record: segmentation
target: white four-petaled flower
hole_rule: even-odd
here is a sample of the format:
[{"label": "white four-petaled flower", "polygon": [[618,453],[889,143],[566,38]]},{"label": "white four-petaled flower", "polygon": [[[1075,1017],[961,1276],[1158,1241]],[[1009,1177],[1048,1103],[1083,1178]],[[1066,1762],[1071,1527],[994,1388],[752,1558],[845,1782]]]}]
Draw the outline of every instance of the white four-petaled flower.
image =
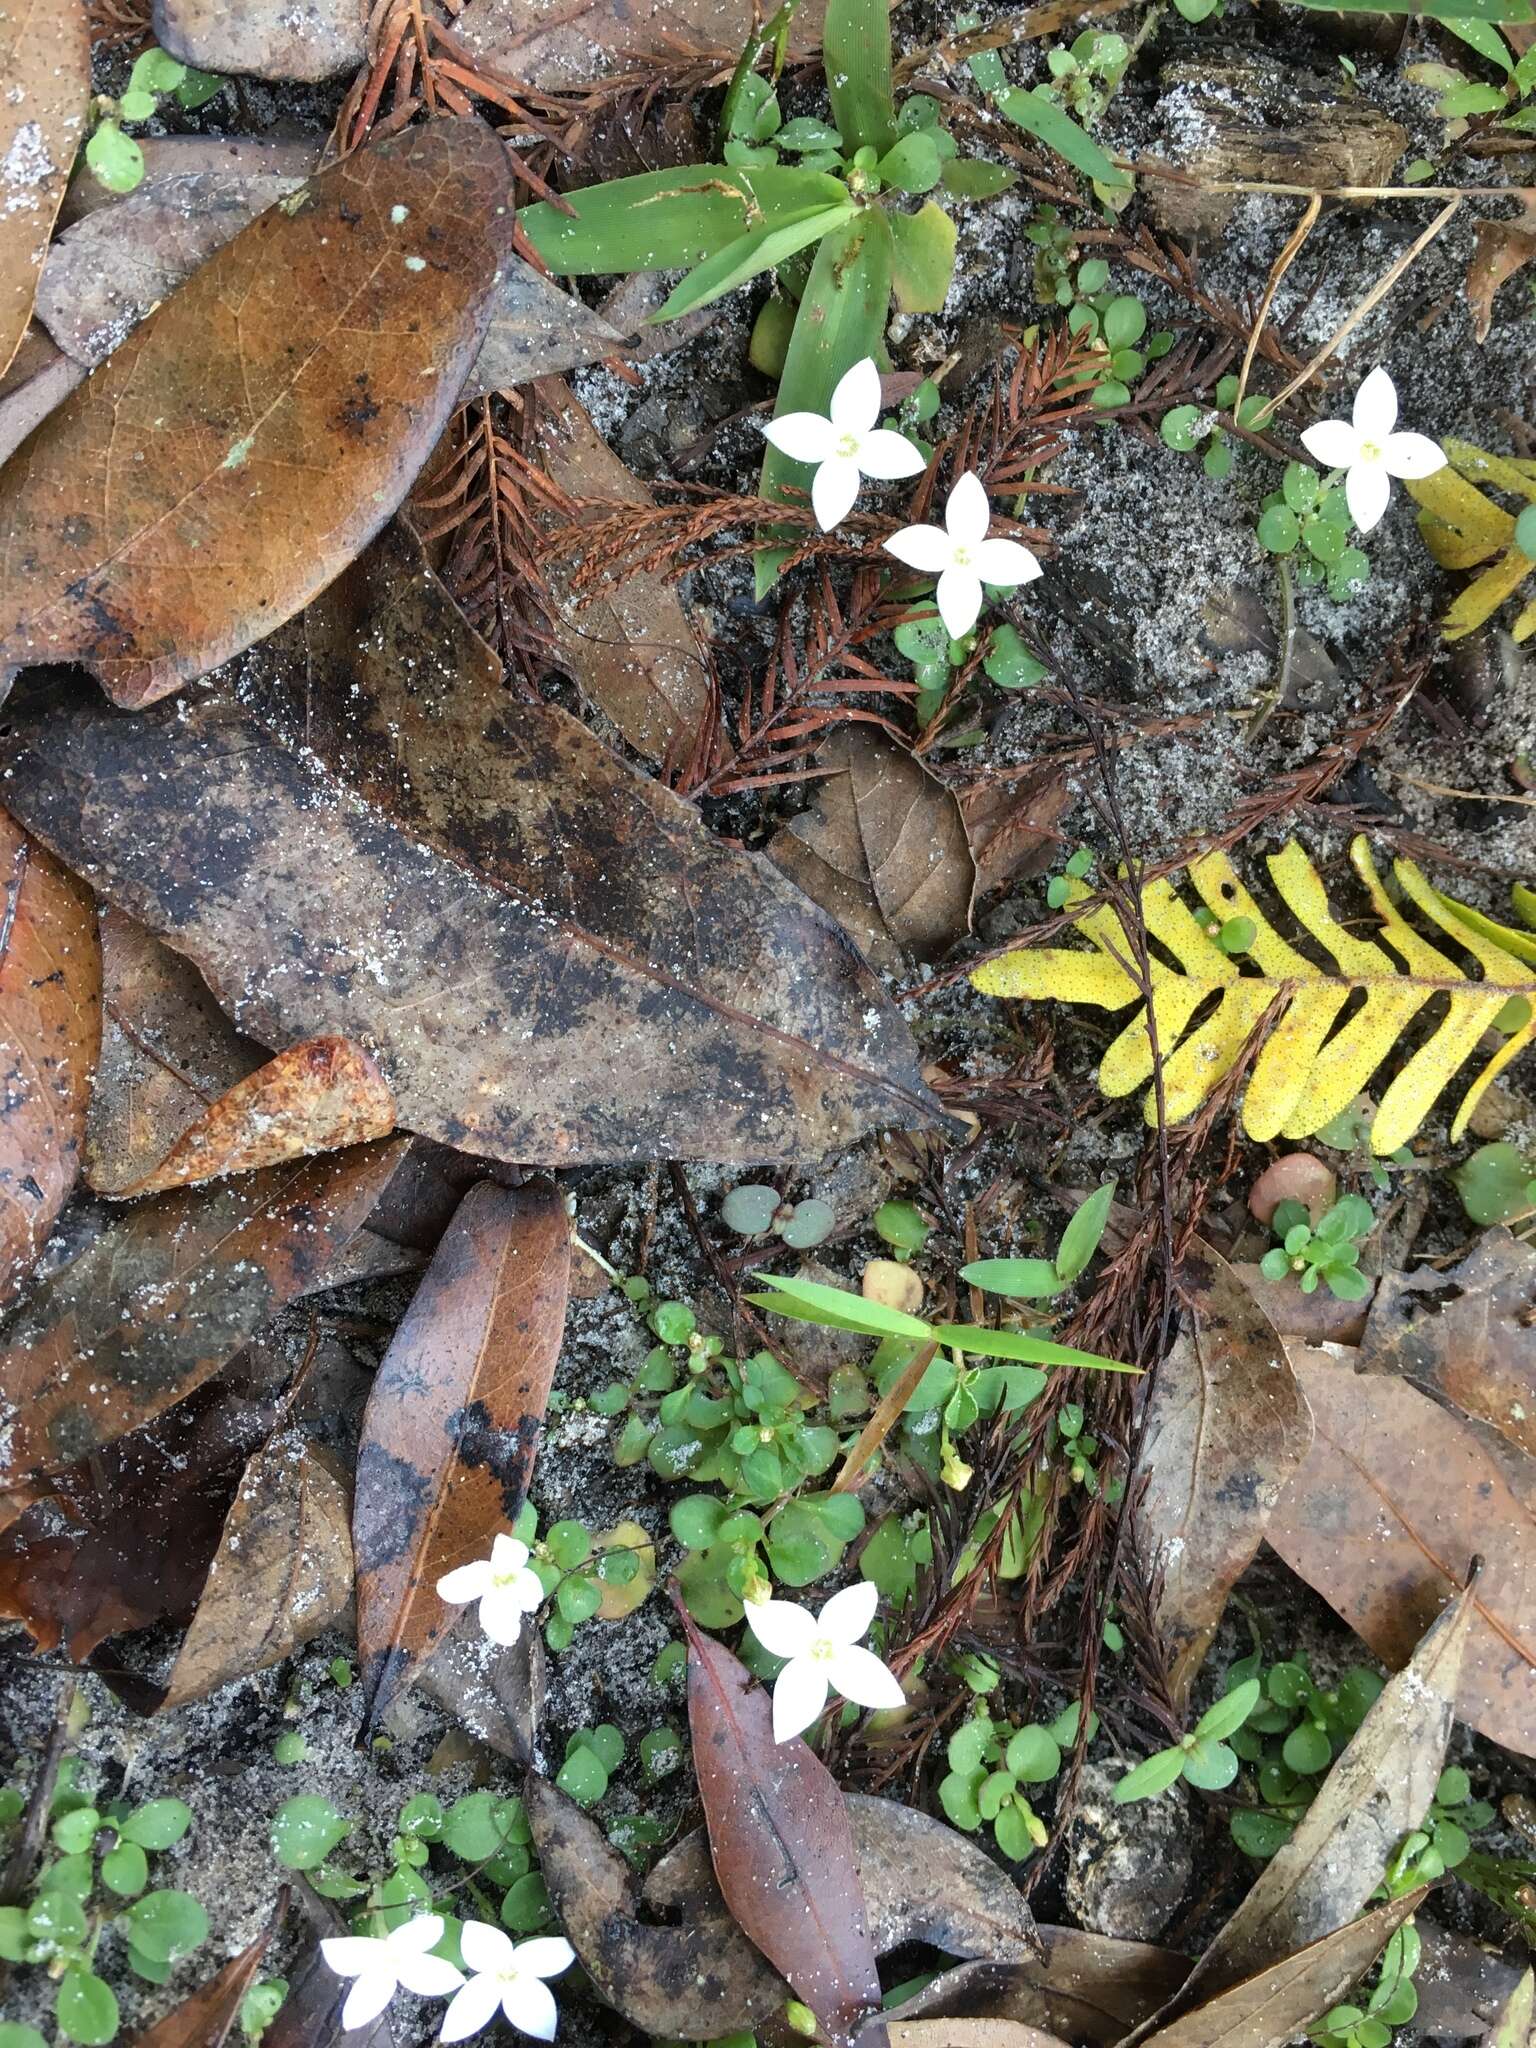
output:
[{"label": "white four-petaled flower", "polygon": [[320,1946],[324,1962],[337,1975],[354,1979],[343,2006],[340,2023],[348,2031],[363,2027],[378,2017],[400,1986],[423,1997],[443,1997],[459,1989],[465,1979],[450,1961],[427,1953],[441,1940],[445,1924],[439,1915],[425,1913],[403,1923],[381,1938],[346,1936],[323,1939]]},{"label": "white four-petaled flower", "polygon": [[983,585],[1010,587],[1026,584],[1043,574],[1038,560],[1027,548],[1007,538],[990,538],[991,508],[985,489],[976,473],[967,471],[957,480],[946,503],[945,526],[919,525],[905,527],[884,543],[887,550],[909,567],[938,577],[936,601],[940,617],[951,638],[960,639],[974,627],[983,603]]},{"label": "white four-petaled flower", "polygon": [[464,1962],[472,1974],[455,1995],[447,2011],[439,2039],[445,2042],[459,2042],[480,2031],[500,2011],[512,2027],[543,2042],[555,2039],[558,2015],[556,2002],[544,1979],[560,1974],[574,1962],[574,1950],[564,1938],[542,1937],[514,1944],[502,1930],[485,1922],[465,1922],[460,1937]]},{"label": "white four-petaled flower", "polygon": [[863,359],[842,377],[832,395],[829,419],[811,412],[791,412],[766,424],[763,431],[771,444],[792,459],[816,466],[811,493],[813,509],[823,532],[836,527],[854,506],[861,479],[892,480],[920,474],[926,466],[923,456],[901,433],[876,427],[881,407],[880,376],[872,357]]},{"label": "white four-petaled flower", "polygon": [[1355,525],[1363,534],[1376,526],[1388,507],[1392,478],[1420,480],[1442,469],[1447,459],[1438,445],[1423,434],[1394,431],[1399,407],[1393,381],[1385,369],[1379,366],[1368,375],[1356,394],[1351,422],[1327,419],[1305,430],[1300,439],[1310,455],[1325,467],[1345,469],[1345,496]]},{"label": "white four-petaled flower", "polygon": [[438,1596],[453,1605],[479,1601],[478,1620],[490,1641],[506,1647],[517,1642],[525,1615],[536,1611],[545,1597],[541,1583],[528,1564],[530,1552],[526,1543],[503,1532],[494,1538],[490,1560],[478,1560],[450,1571],[437,1581]]},{"label": "white four-petaled flower", "polygon": [[889,1708],[903,1705],[905,1696],[897,1679],[874,1653],[858,1644],[872,1622],[879,1597],[875,1584],[862,1581],[831,1596],[817,1617],[797,1603],[774,1599],[746,1603],[746,1618],[756,1638],[772,1654],[789,1660],[775,1682],[773,1697],[773,1731],[776,1742],[786,1741],[813,1724],[821,1714],[831,1689],[865,1708]]}]

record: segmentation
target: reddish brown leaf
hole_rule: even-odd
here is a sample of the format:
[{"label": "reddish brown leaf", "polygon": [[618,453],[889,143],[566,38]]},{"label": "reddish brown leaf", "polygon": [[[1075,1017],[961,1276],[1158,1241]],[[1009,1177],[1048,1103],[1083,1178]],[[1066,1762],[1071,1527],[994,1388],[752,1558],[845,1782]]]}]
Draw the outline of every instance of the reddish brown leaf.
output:
[{"label": "reddish brown leaf", "polygon": [[510,168],[504,148],[484,123],[443,119],[402,133],[332,165],[217,251],[39,429],[4,469],[8,535],[0,559],[0,672],[34,662],[78,660],[120,703],[137,707],[202,674],[302,608],[389,518],[439,435],[486,330],[497,271],[511,250]]},{"label": "reddish brown leaf", "polygon": [[485,1181],[465,1195],[381,1364],[367,1406],[359,1449],[353,1527],[357,1569],[358,1643],[371,1722],[446,1634],[457,1613],[437,1595],[437,1582],[446,1572],[489,1555],[493,1536],[514,1519],[526,1495],[565,1322],[571,1233],[561,1197],[547,1181],[512,1190]]},{"label": "reddish brown leaf", "polygon": [[343,1615],[352,1597],[353,1575],[349,1491],[332,1455],[296,1430],[285,1430],[268,1441],[246,1466],[220,1536],[198,1605],[171,1672],[162,1709],[175,1707],[287,1656]]},{"label": "reddish brown leaf", "polygon": [[78,1175],[90,1089],[101,1036],[101,962],[92,897],[87,889],[0,811],[0,1081],[0,1302],[10,1297],[40,1251]]},{"label": "reddish brown leaf", "polygon": [[236,2023],[244,1997],[254,1981],[269,1944],[287,1912],[289,1893],[285,1886],[279,1893],[270,1919],[246,1948],[156,2024],[137,2037],[132,2048],[221,2048]]},{"label": "reddish brown leaf", "polygon": [[8,368],[31,318],[34,295],[56,213],[83,136],[90,84],[89,38],[85,0],[4,0],[0,7],[0,75],[6,86],[0,120],[0,373]]},{"label": "reddish brown leaf", "polygon": [[1473,318],[1474,338],[1480,345],[1486,341],[1492,322],[1495,298],[1500,287],[1536,259],[1536,232],[1533,228],[1536,210],[1527,194],[1525,209],[1517,221],[1481,220],[1475,224],[1473,255],[1466,274],[1465,293]]},{"label": "reddish brown leaf", "polygon": [[119,1193],[126,1197],[145,1196],[221,1176],[250,1171],[387,1136],[395,1126],[395,1101],[373,1057],[347,1039],[329,1036],[305,1041],[288,1049],[229,1090],[175,1144],[153,1172]]},{"label": "reddish brown leaf", "polygon": [[986,894],[1008,882],[1036,876],[1049,866],[1062,839],[1054,828],[1073,800],[1072,785],[1066,770],[1045,764],[1018,779],[974,781],[959,793],[959,801],[976,866],[978,894]]},{"label": "reddish brown leaf", "polygon": [[770,1696],[725,1647],[697,1629],[684,1611],[688,1646],[688,1699],[693,1754],[717,1880],[736,1921],[813,2012],[835,2048],[847,2048],[858,2035],[863,2048],[884,2048],[885,2028],[876,2021],[881,1995],[874,1945],[868,1930],[849,1813],[835,1780],[802,1738],[774,1742]]},{"label": "reddish brown leaf", "polygon": [[1228,1264],[1204,1240],[1196,1239],[1179,1272],[1185,1319],[1175,1344],[1156,1369],[1147,1403],[1143,1448],[1137,1469],[1136,1516],[1143,1552],[1162,1576],[1157,1621],[1172,1654],[1171,1679],[1176,1700],[1186,1701],[1233,1586],[1257,1552],[1271,1513],[1312,1443],[1312,1420],[1281,1340]]},{"label": "reddish brown leaf", "polygon": [[161,1414],[220,1369],[278,1308],[313,1284],[365,1220],[406,1149],[397,1139],[157,1198],[117,1217],[77,1258],[48,1275],[0,1324],[0,1383],[7,1389],[0,1431],[0,1486],[72,1464]]},{"label": "reddish brown leaf", "polygon": [[1288,1564],[1313,1586],[1385,1662],[1400,1666],[1440,1609],[1459,1592],[1474,1555],[1484,1556],[1456,1698],[1457,1717],[1520,1754],[1536,1755],[1536,1718],[1531,1708],[1536,1659],[1536,1463],[1492,1430],[1447,1410],[1405,1382],[1380,1374],[1358,1374],[1327,1356],[1294,1345],[1287,1348],[1317,1424],[1313,1448],[1270,1525],[1267,1538]]}]

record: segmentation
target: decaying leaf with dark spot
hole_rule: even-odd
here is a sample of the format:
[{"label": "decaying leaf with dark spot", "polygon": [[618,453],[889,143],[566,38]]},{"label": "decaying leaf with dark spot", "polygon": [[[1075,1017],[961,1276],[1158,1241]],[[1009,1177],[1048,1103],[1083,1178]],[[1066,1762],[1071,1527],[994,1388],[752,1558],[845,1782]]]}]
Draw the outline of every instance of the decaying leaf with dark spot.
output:
[{"label": "decaying leaf with dark spot", "polygon": [[[928,1815],[893,1800],[851,1792],[843,1795],[851,1822],[856,1871],[865,1906],[869,1935],[879,1956],[911,1942],[924,1942],[955,1956],[991,1958],[1008,1966],[1041,1946],[1028,1908],[1019,1889],[975,1841]],[[647,1907],[693,1926],[716,1925],[723,1941],[733,1924],[712,1865],[706,1832],[698,1829],[669,1850],[648,1874],[642,1896]]]},{"label": "decaying leaf with dark spot", "polygon": [[41,846],[32,843],[8,815],[0,811],[0,1301],[7,1301],[30,1270],[78,1176],[89,1095],[101,1037],[101,959],[91,893]]},{"label": "decaying leaf with dark spot", "polygon": [[73,1261],[48,1274],[0,1324],[0,1486],[75,1464],[179,1402],[228,1362],[269,1317],[323,1274],[368,1215],[406,1150],[403,1140],[388,1141],[152,1199],[115,1218]]},{"label": "decaying leaf with dark spot", "polygon": [[1036,1929],[1047,1951],[1044,1963],[1031,1958],[1015,1963],[972,1961],[940,1974],[889,2014],[892,2022],[939,2016],[958,2019],[995,2017],[1016,2021],[1075,2042],[1087,2041],[1109,2048],[1170,2000],[1190,1970],[1188,1957],[1152,1945],[1112,1938],[1071,1928],[1041,1926]]},{"label": "decaying leaf with dark spot", "polygon": [[195,1613],[172,1668],[161,1710],[175,1707],[288,1656],[343,1615],[352,1597],[353,1569],[348,1488],[331,1454],[292,1428],[273,1436],[245,1467]]},{"label": "decaying leaf with dark spot", "polygon": [[443,1708],[471,1737],[524,1766],[530,1765],[542,1712],[546,1679],[544,1642],[536,1625],[525,1626],[514,1645],[493,1644],[481,1629],[474,1605],[454,1610],[435,1647],[418,1669],[413,1685]]},{"label": "decaying leaf with dark spot", "polygon": [[885,2048],[885,2030],[879,2019],[881,1988],[858,1875],[851,1820],[836,1781],[801,1737],[775,1742],[770,1695],[723,1645],[698,1630],[684,1609],[682,1617],[688,1642],[688,1699],[693,1755],[716,1877],[734,1919],[812,2011],[834,2048],[848,2048],[857,2036],[864,2048]]},{"label": "decaying leaf with dark spot", "polygon": [[395,1128],[395,1099],[371,1055],[348,1040],[329,1035],[294,1045],[236,1084],[181,1136],[150,1174],[116,1193],[125,1198],[147,1196],[221,1176],[251,1171],[385,1137]]},{"label": "decaying leaf with dark spot", "polygon": [[221,2048],[236,2024],[245,1995],[251,1987],[271,1941],[287,1911],[289,1892],[286,1886],[279,1893],[271,1917],[254,1939],[210,1979],[166,2016],[136,2038],[132,2048]]},{"label": "decaying leaf with dark spot", "polygon": [[499,138],[478,120],[441,119],[373,144],[332,165],[217,251],[47,418],[2,473],[9,514],[0,559],[0,676],[34,662],[76,661],[92,671],[116,702],[138,707],[203,674],[301,609],[389,519],[441,431],[485,334],[497,272],[511,253],[511,165]]},{"label": "decaying leaf with dark spot", "polygon": [[813,1157],[873,1126],[930,1124],[940,1116],[899,1013],[842,935],[763,861],[714,839],[682,800],[625,766],[558,708],[510,700],[497,662],[423,564],[419,547],[397,527],[297,621],[196,697],[124,719],[75,678],[30,678],[11,700],[0,750],[8,805],[98,889],[191,957],[244,1031],[274,1048],[332,1032],[368,1047],[392,1087],[404,1128],[518,1164],[703,1156],[715,1161]]},{"label": "decaying leaf with dark spot", "polygon": [[1389,1272],[1382,1275],[1360,1345],[1359,1366],[1365,1371],[1397,1374],[1496,1429],[1521,1451],[1536,1457],[1536,1251],[1502,1228],[1483,1231],[1466,1257],[1451,1268],[1422,1267],[1410,1273]]},{"label": "decaying leaf with dark spot", "polygon": [[287,1969],[289,1992],[272,2023],[262,2036],[263,2048],[332,2048],[344,2040],[346,2048],[394,2048],[394,2035],[387,2010],[364,2028],[342,2032],[340,2016],[350,1981],[339,1977],[324,1962],[320,1941],[351,1932],[337,1907],[314,1892],[301,1876],[294,1880],[294,1907],[307,1924],[306,1940],[297,1958]]},{"label": "decaying leaf with dark spot", "polygon": [[1151,1379],[1133,1499],[1142,1551],[1162,1576],[1157,1625],[1171,1652],[1171,1681],[1176,1702],[1186,1701],[1234,1585],[1258,1551],[1268,1520],[1312,1443],[1312,1418],[1279,1336],[1225,1260],[1197,1237],[1179,1270],[1183,1315],[1179,1336]]},{"label": "decaying leaf with dark spot", "polygon": [[1455,1702],[1456,1717],[1521,1755],[1536,1755],[1536,1719],[1531,1710],[1536,1641],[1536,1462],[1484,1423],[1451,1412],[1406,1382],[1384,1374],[1358,1373],[1327,1355],[1291,1343],[1287,1350],[1316,1420],[1314,1445],[1270,1525],[1267,1538],[1287,1564],[1323,1596],[1384,1662],[1406,1664],[1421,1633],[1460,1591],[1474,1555],[1485,1563],[1473,1591],[1468,1635]]},{"label": "decaying leaf with dark spot", "polygon": [[10,366],[31,317],[34,295],[57,211],[84,134],[90,87],[90,48],[85,0],[5,0],[0,7],[0,77],[7,86],[0,112],[0,374]]},{"label": "decaying leaf with dark spot", "polygon": [[357,1574],[358,1640],[370,1725],[445,1635],[457,1612],[437,1594],[437,1581],[450,1570],[489,1556],[493,1537],[515,1518],[525,1498],[565,1324],[571,1232],[562,1200],[550,1183],[536,1181],[513,1191],[485,1181],[465,1195],[379,1368],[366,1409],[358,1456],[353,1527]]},{"label": "decaying leaf with dark spot", "polygon": [[531,1774],[524,1785],[524,1805],[555,1915],[599,1995],[642,2032],[656,2038],[707,2041],[733,2030],[756,2027],[783,2005],[785,1983],[734,1924],[723,1939],[719,1927],[650,1927],[636,1917],[631,1873],[621,1854],[610,1846],[599,1827],[547,1780]]}]

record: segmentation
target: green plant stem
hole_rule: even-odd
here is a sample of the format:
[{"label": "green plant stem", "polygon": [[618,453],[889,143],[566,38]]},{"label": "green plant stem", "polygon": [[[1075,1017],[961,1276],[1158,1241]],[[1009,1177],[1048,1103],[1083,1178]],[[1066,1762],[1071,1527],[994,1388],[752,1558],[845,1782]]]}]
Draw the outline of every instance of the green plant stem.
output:
[{"label": "green plant stem", "polygon": [[774,49],[773,75],[776,81],[782,70],[786,53],[788,32],[801,0],[783,0],[777,12],[749,38],[735,67],[724,98],[716,136],[717,152],[723,155],[725,143],[734,132],[733,123],[747,79],[755,70],[758,60],[770,47]]}]

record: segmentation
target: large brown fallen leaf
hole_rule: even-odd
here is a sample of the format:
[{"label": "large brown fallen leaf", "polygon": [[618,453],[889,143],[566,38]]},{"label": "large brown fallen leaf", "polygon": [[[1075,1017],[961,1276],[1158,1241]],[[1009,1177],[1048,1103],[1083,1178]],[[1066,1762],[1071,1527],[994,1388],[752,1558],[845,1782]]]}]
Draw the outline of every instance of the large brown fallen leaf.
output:
[{"label": "large brown fallen leaf", "polygon": [[1180,1997],[1181,2006],[1197,1983],[1209,1994],[1282,1963],[1303,1946],[1348,1926],[1376,1891],[1397,1845],[1425,1819],[1444,1765],[1456,1691],[1472,1613],[1472,1594],[1464,1591],[1433,1623],[1406,1666],[1389,1681],[1329,1773],[1291,1838],[1264,1867],[1251,1888],[1198,1963]]},{"label": "large brown fallen leaf", "polygon": [[173,1708],[286,1657],[340,1617],[352,1598],[353,1570],[349,1491],[332,1455],[292,1428],[274,1435],[247,1464],[222,1531],[195,1614],[172,1667],[162,1708]]},{"label": "large brown fallen leaf", "polygon": [[1183,1318],[1178,1338],[1152,1378],[1133,1500],[1142,1552],[1161,1574],[1157,1624],[1171,1652],[1171,1681],[1176,1701],[1185,1703],[1233,1586],[1256,1554],[1277,1502],[1307,1454],[1312,1438],[1312,1417],[1278,1335],[1227,1263],[1204,1240],[1196,1239],[1179,1270]]},{"label": "large brown fallen leaf", "polygon": [[1439,1610],[1460,1591],[1473,1556],[1483,1555],[1456,1700],[1456,1717],[1522,1755],[1536,1754],[1533,1677],[1536,1673],[1536,1463],[1485,1426],[1451,1413],[1401,1379],[1355,1372],[1324,1354],[1291,1345],[1288,1352],[1316,1419],[1314,1446],[1270,1524],[1267,1538],[1288,1565],[1317,1590],[1384,1661],[1401,1666]]},{"label": "large brown fallen leaf", "polygon": [[126,719],[68,677],[31,677],[7,707],[0,757],[12,811],[114,902],[187,953],[244,1032],[273,1047],[332,1032],[366,1046],[379,1061],[406,1129],[511,1162],[560,1164],[666,1156],[723,1161],[813,1157],[876,1126],[929,1124],[939,1116],[902,1019],[844,938],[765,862],[711,837],[685,802],[624,765],[558,708],[510,702],[497,663],[397,526],[297,621],[197,697]]},{"label": "large brown fallen leaf", "polygon": [[834,2048],[849,2048],[857,2036],[866,2048],[884,2048],[885,2030],[878,2020],[881,1996],[874,1944],[868,1928],[847,1807],[835,1780],[803,1739],[774,1740],[770,1695],[723,1645],[701,1632],[683,1612],[688,1644],[688,1697],[692,1750],[716,1877],[734,1919],[814,2014]]},{"label": "large brown fallen leaf", "polygon": [[570,1229],[562,1198],[549,1182],[535,1181],[516,1191],[485,1181],[466,1194],[385,1354],[369,1396],[358,1454],[353,1529],[357,1568],[358,1646],[370,1725],[444,1636],[456,1614],[435,1590],[443,1574],[490,1555],[493,1537],[514,1520],[526,1497],[552,1377],[563,1337],[569,1275]]},{"label": "large brown fallen leaf", "polygon": [[399,134],[334,164],[219,249],[44,422],[2,472],[9,517],[0,556],[0,675],[32,662],[77,661],[120,703],[137,707],[204,673],[302,608],[387,521],[440,433],[486,332],[497,274],[511,252],[510,167],[500,140],[480,121],[443,119]]},{"label": "large brown fallen leaf", "polygon": [[156,41],[185,64],[211,72],[248,74],[279,80],[319,81],[358,68],[366,58],[366,0],[245,0],[233,7],[225,0],[154,0],[153,24]]},{"label": "large brown fallen leaf", "polygon": [[1484,1231],[1462,1262],[1446,1270],[1424,1267],[1411,1273],[1389,1272],[1381,1277],[1360,1346],[1359,1364],[1363,1370],[1397,1374],[1496,1429],[1521,1450],[1536,1457],[1536,1251],[1503,1228]]},{"label": "large brown fallen leaf", "polygon": [[289,1991],[273,2022],[261,2037],[265,2048],[332,2048],[344,2041],[347,2048],[394,2048],[394,2035],[387,2010],[364,2028],[343,2032],[339,2017],[350,1984],[327,1967],[319,1944],[325,1939],[350,1933],[349,1924],[331,1902],[318,1896],[300,1876],[294,1883],[296,1913],[302,1915],[307,1930],[300,1953],[287,1968]]},{"label": "large brown fallen leaf", "polygon": [[0,381],[0,463],[4,463],[34,429],[85,377],[85,369],[58,349],[45,329],[35,321],[26,333],[9,370]]},{"label": "large brown fallen leaf", "polygon": [[1473,319],[1474,338],[1479,345],[1486,341],[1492,323],[1495,299],[1500,287],[1536,259],[1536,209],[1531,192],[1525,192],[1523,213],[1515,220],[1480,220],[1475,224],[1473,254],[1466,273],[1465,293]]},{"label": "large brown fallen leaf", "polygon": [[269,1317],[323,1273],[366,1218],[406,1150],[397,1139],[156,1198],[117,1217],[73,1261],[49,1273],[0,1324],[0,1486],[77,1463],[182,1400],[230,1360]]},{"label": "large brown fallen leaf", "polygon": [[1020,2021],[996,2017],[891,2020],[886,2028],[892,2048],[1066,2048],[1058,2038]]},{"label": "large brown fallen leaf", "polygon": [[892,2022],[926,2017],[983,2018],[990,2016],[1020,2022],[1074,2042],[1087,2041],[1109,2048],[1169,2001],[1189,1972],[1189,1958],[1169,1950],[1068,1928],[1041,1926],[1037,1930],[1045,1945],[1047,1958],[1010,1964],[973,1960],[940,1974],[891,2013]]},{"label": "large brown fallen leaf", "polygon": [[[593,600],[578,605],[571,584],[580,559],[566,555],[543,564],[559,608],[555,655],[590,704],[607,716],[637,753],[658,764],[682,752],[698,734],[711,706],[711,670],[675,587],[660,574],[637,573],[605,586]],[[553,483],[571,500],[652,506],[653,495],[606,446],[587,413],[561,381],[548,377],[537,385],[537,429],[539,454]]]},{"label": "large brown fallen leaf", "polygon": [[0,7],[0,77],[6,85],[0,119],[0,374],[8,368],[31,318],[34,294],[56,214],[83,135],[90,85],[90,52],[85,0],[4,0]]},{"label": "large brown fallen leaf", "polygon": [[[581,82],[612,69],[611,58],[654,58],[660,50],[679,55],[700,51],[720,55],[725,78],[758,19],[751,0],[636,0],[619,8],[607,0],[492,0],[470,0],[457,21],[458,33],[473,53],[501,72],[545,90]],[[789,47],[797,55],[814,49],[819,39],[826,0],[806,0],[794,18]]]},{"label": "large brown fallen leaf", "polygon": [[1075,798],[1066,770],[1047,761],[1025,774],[993,779],[979,777],[959,791],[958,798],[977,872],[977,893],[983,895],[1012,881],[1027,879],[1044,871],[1057,856],[1062,836],[1054,829]]},{"label": "large brown fallen leaf", "polygon": [[7,813],[0,812],[0,1174],[0,1303],[8,1300],[37,1257],[79,1173],[88,1100],[101,1037],[101,959],[91,893],[41,846],[31,842]]},{"label": "large brown fallen leaf", "polygon": [[394,1099],[376,1063],[364,1049],[343,1038],[328,1036],[294,1045],[236,1084],[187,1129],[152,1171],[119,1193],[124,1197],[142,1197],[221,1176],[250,1171],[387,1136],[396,1124]]},{"label": "large brown fallen leaf", "polygon": [[222,2048],[239,2017],[241,2005],[255,1978],[269,1945],[287,1911],[289,1892],[285,1886],[280,1892],[270,1918],[253,1940],[204,1984],[177,2005],[170,2013],[136,2038],[132,2048]]},{"label": "large brown fallen leaf", "polygon": [[822,771],[811,805],[773,838],[769,856],[814,900],[845,926],[872,964],[884,972],[901,971],[909,952],[926,959],[943,952],[968,929],[977,873],[955,796],[909,753],[877,728],[857,723],[835,734],[817,754],[815,766]]}]

